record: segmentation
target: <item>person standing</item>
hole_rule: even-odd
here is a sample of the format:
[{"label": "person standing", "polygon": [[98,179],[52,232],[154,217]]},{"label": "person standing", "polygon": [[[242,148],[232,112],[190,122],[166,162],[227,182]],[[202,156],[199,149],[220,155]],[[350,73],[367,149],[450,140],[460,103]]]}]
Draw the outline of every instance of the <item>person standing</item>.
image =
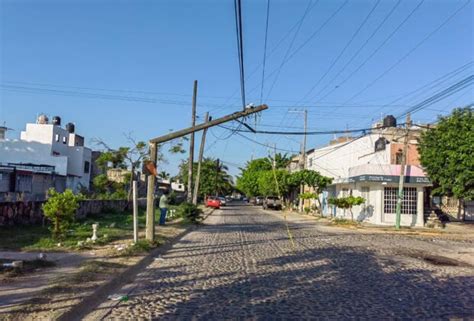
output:
[{"label": "person standing", "polygon": [[166,218],[168,207],[168,200],[167,193],[168,195],[168,190],[164,190],[163,194],[160,198],[159,204],[160,212],[160,216],[159,225],[165,225]]}]

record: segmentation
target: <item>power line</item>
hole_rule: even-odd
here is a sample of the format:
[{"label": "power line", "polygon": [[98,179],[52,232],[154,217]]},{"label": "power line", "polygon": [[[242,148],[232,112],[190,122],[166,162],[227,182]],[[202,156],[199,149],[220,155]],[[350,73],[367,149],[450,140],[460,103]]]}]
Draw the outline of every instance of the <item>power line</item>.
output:
[{"label": "power line", "polygon": [[364,19],[360,24],[342,50],[340,51],[338,55],[333,61],[326,71],[311,88],[307,94],[300,100],[302,100],[306,99],[314,90],[328,74],[336,64],[343,55],[348,48],[350,46],[361,30],[365,25],[373,13],[380,3],[381,0],[377,0],[369,12]]},{"label": "power line", "polygon": [[465,7],[470,3],[468,1],[458,9],[445,20],[436,28],[432,31],[425,37],[415,46],[399,59],[391,66],[377,77],[365,87],[347,100],[350,101],[357,97],[369,88],[371,87],[379,80],[387,74],[403,61],[407,58],[422,45],[428,40],[437,32],[443,27],[453,18]]},{"label": "power line", "polygon": [[241,0],[234,0],[235,17],[236,29],[236,34],[238,54],[240,77],[241,96],[242,100],[242,107],[244,110],[246,105],[245,92],[245,79],[244,66],[243,43],[243,30],[242,19],[241,4]]},{"label": "power line", "polygon": [[[240,133],[235,133],[239,136],[258,145],[269,148],[273,148],[273,146],[269,146],[271,145],[261,143],[242,134]],[[296,151],[292,150],[283,149],[279,148],[276,148],[276,150],[283,151],[283,152],[296,153]]]},{"label": "power line", "polygon": [[264,41],[263,63],[262,72],[261,90],[260,97],[260,104],[262,104],[263,98],[264,83],[265,77],[266,58],[267,52],[267,46],[268,30],[269,22],[270,4],[270,0],[267,0],[266,20],[265,34]]},{"label": "power line", "polygon": [[[339,134],[350,133],[363,132],[367,132],[372,130],[384,128],[385,127],[371,127],[369,128],[351,129],[339,130],[317,131],[276,131],[256,130],[257,135],[258,134],[283,135],[316,135]],[[250,132],[250,131],[239,129],[234,129],[221,125],[220,127],[230,130],[233,130],[237,132]]]},{"label": "power line", "polygon": [[267,94],[267,98],[269,97],[278,79],[285,61],[288,57],[290,53],[296,39],[298,35],[305,18],[307,15],[311,6],[312,2],[312,0],[310,0],[303,14],[303,16],[300,22],[286,51],[283,59],[278,69],[277,73],[269,90]]},{"label": "power line", "polygon": [[[280,38],[280,39],[277,43],[270,51],[266,58],[268,58],[274,54],[280,46],[285,40],[299,24],[301,20],[301,18]],[[259,70],[262,65],[258,64],[247,77],[247,81],[251,77]],[[224,105],[225,105],[237,94],[239,90],[238,89],[232,93],[223,104]],[[209,111],[213,111],[224,108],[231,106],[221,106]],[[316,6],[317,2],[308,10],[311,11]]]},{"label": "power line", "polygon": [[[371,113],[376,114],[384,108],[390,106],[390,105],[405,99],[408,97],[413,96],[412,98],[418,97],[422,95],[432,89],[436,88],[450,79],[460,74],[471,67],[474,63],[473,60],[439,77],[416,89],[407,93],[392,101],[387,104],[382,105],[381,107]],[[393,107],[403,107],[403,105],[398,105],[400,106],[393,105]]]},{"label": "power line", "polygon": [[400,4],[402,0],[398,0],[392,8],[379,24],[373,31],[370,35],[366,40],[351,57],[335,76],[331,78],[329,82],[317,93],[315,97],[319,97],[320,94],[336,79],[337,79],[342,72],[347,69],[347,68],[372,39],[378,32],[382,27],[388,20],[390,17],[395,11]]},{"label": "power line", "polygon": [[408,113],[412,114],[423,109],[433,104],[454,94],[463,89],[468,87],[474,83],[474,75],[471,75],[451,86],[439,92],[419,103],[403,112],[403,113],[397,116],[397,118],[405,117]]},{"label": "power line", "polygon": [[426,0],[421,0],[402,21],[389,35],[363,62],[352,72],[342,81],[329,92],[320,99],[321,100],[325,99],[328,96],[336,90],[351,78],[356,73],[371,60],[374,55],[383,47],[387,44],[387,43],[395,34],[410,18],[418,9],[424,2]]}]

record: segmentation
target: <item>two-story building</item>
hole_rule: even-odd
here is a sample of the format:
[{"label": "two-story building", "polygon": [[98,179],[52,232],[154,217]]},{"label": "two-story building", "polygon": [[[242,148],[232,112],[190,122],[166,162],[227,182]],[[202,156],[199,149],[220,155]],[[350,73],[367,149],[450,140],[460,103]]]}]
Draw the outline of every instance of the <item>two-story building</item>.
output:
[{"label": "two-story building", "polygon": [[[393,225],[395,221],[395,216],[404,140],[407,132],[405,128],[398,128],[393,121],[387,126],[381,126],[370,133],[357,138],[348,138],[334,142],[328,146],[314,150],[307,155],[307,168],[318,171],[323,175],[333,178],[333,183],[320,197],[323,215],[351,218],[349,210],[338,209],[328,204],[328,198],[333,197],[352,196],[361,196],[365,199],[365,203],[352,209],[354,219],[380,225]],[[416,126],[411,126],[408,131],[407,166],[405,167],[403,197],[401,212],[401,224],[407,226],[424,226],[424,206],[430,202],[427,189],[432,185],[420,165],[417,147],[420,134],[422,129]]]},{"label": "two-story building", "polygon": [[28,199],[43,199],[48,188],[53,187],[60,191],[69,188],[76,192],[82,189],[89,189],[91,165],[91,150],[84,146],[84,138],[76,133],[74,124],[68,123],[63,129],[60,117],[54,116],[51,123],[46,115],[40,115],[35,123],[28,123],[25,130],[20,133],[20,140],[0,139],[0,193],[24,193]]}]

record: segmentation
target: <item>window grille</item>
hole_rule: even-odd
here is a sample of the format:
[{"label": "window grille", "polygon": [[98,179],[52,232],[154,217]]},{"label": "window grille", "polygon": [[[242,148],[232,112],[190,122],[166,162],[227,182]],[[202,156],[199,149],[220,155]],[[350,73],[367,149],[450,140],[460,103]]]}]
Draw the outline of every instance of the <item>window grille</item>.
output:
[{"label": "window grille", "polygon": [[[401,210],[401,214],[417,214],[417,191],[415,187],[404,187],[403,190],[403,196]],[[390,187],[384,187],[384,213],[388,214],[392,214],[396,213],[396,206],[397,202],[398,188]]]}]

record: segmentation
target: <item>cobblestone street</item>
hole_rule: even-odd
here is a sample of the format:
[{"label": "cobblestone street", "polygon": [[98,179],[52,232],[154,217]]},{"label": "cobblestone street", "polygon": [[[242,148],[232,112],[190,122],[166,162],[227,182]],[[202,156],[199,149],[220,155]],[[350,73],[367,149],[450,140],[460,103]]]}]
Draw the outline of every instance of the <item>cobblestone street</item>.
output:
[{"label": "cobblestone street", "polygon": [[365,234],[345,229],[324,226],[302,216],[289,215],[287,221],[294,243],[290,240],[285,220],[281,212],[268,212],[252,206],[228,206],[210,216],[202,226],[183,237],[164,255],[139,274],[134,282],[125,286],[120,293],[128,293],[129,301],[119,303],[106,301],[87,317],[88,320],[109,319],[200,319],[204,320],[241,319],[302,319],[306,318],[333,319],[364,318],[380,320],[390,318],[441,319],[474,317],[474,269],[467,264],[424,260],[419,254],[447,252],[472,253],[474,244],[444,240],[440,242],[409,236],[386,234]]}]

